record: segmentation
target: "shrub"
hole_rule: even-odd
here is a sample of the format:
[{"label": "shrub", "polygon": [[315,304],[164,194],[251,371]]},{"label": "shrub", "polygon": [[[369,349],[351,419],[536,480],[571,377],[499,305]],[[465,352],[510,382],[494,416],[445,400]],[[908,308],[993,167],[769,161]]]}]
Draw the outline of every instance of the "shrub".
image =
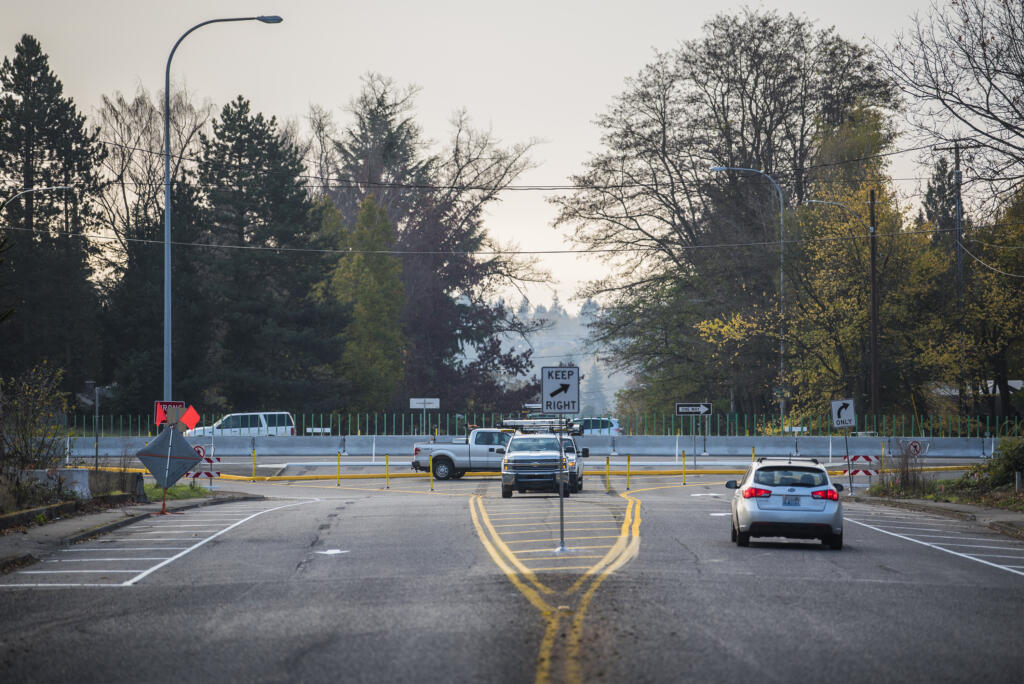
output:
[{"label": "shrub", "polygon": [[1024,471],[1024,438],[1018,437],[1007,437],[1000,439],[999,446],[993,455],[988,467],[988,474],[991,486],[996,487],[1013,483],[1016,471]]},{"label": "shrub", "polygon": [[22,477],[23,471],[33,469],[48,469],[57,466],[63,452],[62,443],[68,432],[60,423],[66,413],[67,396],[59,390],[64,371],[53,367],[45,361],[15,379],[0,379],[0,482],[5,482],[12,492],[18,506],[24,505],[33,495],[33,489]]}]

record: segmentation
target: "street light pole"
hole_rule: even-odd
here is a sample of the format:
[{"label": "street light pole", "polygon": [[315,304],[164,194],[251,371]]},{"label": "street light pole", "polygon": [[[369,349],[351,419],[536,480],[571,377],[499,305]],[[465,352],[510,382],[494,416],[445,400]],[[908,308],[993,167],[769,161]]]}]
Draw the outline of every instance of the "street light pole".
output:
[{"label": "street light pole", "polygon": [[164,157],[165,185],[164,200],[165,204],[164,221],[164,329],[163,352],[163,398],[167,401],[172,400],[171,307],[171,193],[169,111],[170,73],[171,63],[176,50],[182,41],[194,31],[204,26],[215,23],[247,21],[259,21],[263,23],[274,24],[283,22],[281,16],[264,16],[211,19],[197,24],[180,36],[170,52],[165,69],[164,114],[164,134],[165,144]]},{"label": "street light pole", "polygon": [[780,430],[784,430],[785,403],[784,390],[784,325],[785,305],[784,272],[784,202],[782,190],[778,183],[766,172],[752,168],[740,167],[713,166],[710,170],[714,172],[731,171],[737,171],[755,173],[763,176],[771,182],[777,191],[780,207],[780,231],[779,235],[780,255],[780,265],[779,270],[780,278],[779,310],[780,308],[779,377],[780,392],[779,399],[780,421]]},{"label": "street light pole", "polygon": [[879,392],[880,376],[878,345],[878,317],[877,272],[877,232],[875,222],[875,192],[872,188],[870,192],[870,224],[865,224],[858,214],[846,205],[837,202],[817,200],[806,200],[807,203],[825,204],[841,208],[858,221],[869,231],[870,239],[870,354],[870,392],[872,413],[877,416],[880,411],[880,396]]},{"label": "street light pole", "polygon": [[73,185],[61,185],[59,186],[37,187],[25,189],[18,192],[0,204],[0,212],[2,212],[6,205],[18,197],[31,193],[46,191],[65,190],[75,189]]}]

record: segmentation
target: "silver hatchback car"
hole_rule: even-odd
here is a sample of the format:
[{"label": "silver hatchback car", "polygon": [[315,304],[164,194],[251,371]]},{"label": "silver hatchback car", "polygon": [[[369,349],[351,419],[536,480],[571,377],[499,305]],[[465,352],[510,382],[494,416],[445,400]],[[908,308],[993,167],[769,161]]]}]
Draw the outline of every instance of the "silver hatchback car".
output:
[{"label": "silver hatchback car", "polygon": [[841,549],[843,544],[843,525],[842,504],[838,492],[844,489],[840,483],[833,484],[825,468],[814,459],[772,459],[760,458],[750,467],[741,481],[729,480],[725,487],[736,490],[732,502],[732,540],[740,546],[748,546],[751,537],[781,537],[801,539],[816,539],[836,550]]}]

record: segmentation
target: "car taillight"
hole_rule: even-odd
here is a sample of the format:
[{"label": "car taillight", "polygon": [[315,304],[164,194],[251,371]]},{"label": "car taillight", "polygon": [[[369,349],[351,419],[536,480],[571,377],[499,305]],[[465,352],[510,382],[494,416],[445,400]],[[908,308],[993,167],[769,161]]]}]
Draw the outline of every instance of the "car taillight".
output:
[{"label": "car taillight", "polygon": [[290,429],[290,435],[293,436],[295,435],[295,429],[293,425]]},{"label": "car taillight", "polygon": [[825,499],[834,501],[838,501],[838,492],[832,488],[828,488],[830,489],[813,491],[811,493],[812,498]]},{"label": "car taillight", "polygon": [[766,498],[771,496],[771,490],[754,487],[748,487],[742,490],[742,496],[745,498]]},{"label": "car taillight", "polygon": [[415,457],[419,456],[420,452],[420,448],[419,447],[415,447],[414,450],[414,457]]}]

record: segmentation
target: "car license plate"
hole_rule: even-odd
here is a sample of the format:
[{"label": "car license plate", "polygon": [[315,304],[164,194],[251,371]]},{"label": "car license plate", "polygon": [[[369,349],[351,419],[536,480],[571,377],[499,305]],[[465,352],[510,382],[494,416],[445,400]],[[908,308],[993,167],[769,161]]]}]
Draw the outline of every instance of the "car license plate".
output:
[{"label": "car license plate", "polygon": [[800,497],[797,495],[784,495],[783,500],[783,506],[800,506]]}]

